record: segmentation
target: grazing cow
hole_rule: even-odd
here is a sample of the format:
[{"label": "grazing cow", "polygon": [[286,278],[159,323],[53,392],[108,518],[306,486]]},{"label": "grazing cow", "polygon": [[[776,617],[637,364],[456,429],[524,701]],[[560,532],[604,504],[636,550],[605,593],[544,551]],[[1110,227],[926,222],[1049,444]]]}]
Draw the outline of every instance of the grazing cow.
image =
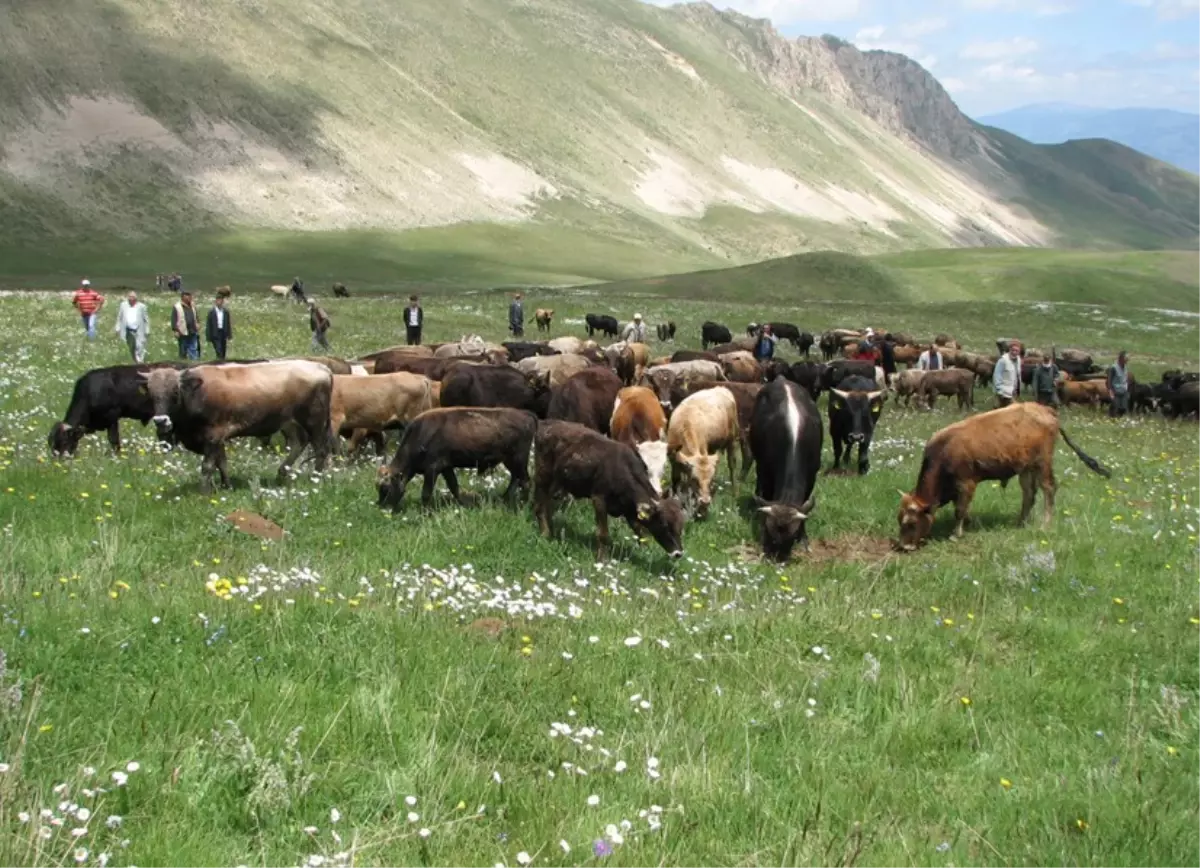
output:
[{"label": "grazing cow", "polygon": [[751,446],[757,468],[755,503],[761,516],[761,542],[765,557],[780,562],[787,561],[796,542],[808,550],[806,522],[816,505],[815,485],[820,467],[823,430],[821,416],[815,404],[804,389],[787,379],[779,378],[762,387],[755,404],[751,427]]},{"label": "grazing cow", "polygon": [[1052,408],[1030,402],[1021,402],[973,416],[948,426],[935,433],[926,443],[916,486],[910,494],[902,492],[898,518],[901,549],[912,551],[931,534],[935,510],[953,501],[956,508],[955,537],[961,537],[976,487],[980,481],[999,480],[1004,487],[1013,476],[1019,476],[1023,496],[1019,524],[1027,522],[1040,483],[1044,501],[1044,525],[1048,525],[1053,515],[1055,488],[1053,462],[1056,439],[1059,435],[1089,469],[1107,478],[1112,474],[1076,446],[1059,426],[1058,416]]},{"label": "grazing cow", "polygon": [[715,352],[704,350],[681,349],[674,352],[669,359],[671,363],[699,360],[716,362],[720,363],[720,358]]},{"label": "grazing cow", "polygon": [[828,408],[829,426],[834,453],[834,471],[841,467],[843,451],[848,464],[852,447],[858,445],[858,474],[866,474],[869,469],[869,451],[875,426],[882,412],[885,394],[877,388],[875,381],[859,377],[851,377],[842,381],[839,388],[831,389]]},{"label": "grazing cow", "polygon": [[728,343],[732,341],[732,335],[729,329],[725,326],[712,321],[705,321],[701,326],[702,348],[707,350],[710,346],[720,344]]},{"label": "grazing cow", "polygon": [[211,491],[214,468],[219,472],[222,485],[229,486],[225,441],[238,437],[268,437],[278,431],[284,431],[292,446],[277,474],[281,482],[308,444],[312,446],[318,473],[324,470],[333,444],[330,418],[333,375],[326,366],[308,360],[287,360],[251,364],[201,365],[182,370],[164,367],[140,374],[154,405],[154,420],[161,433],[173,431],[184,448],[203,456],[200,487],[203,492]]},{"label": "grazing cow", "polygon": [[667,322],[656,325],[656,332],[660,342],[670,341],[674,341],[676,326],[672,320]]},{"label": "grazing cow", "polygon": [[437,477],[442,476],[451,494],[460,505],[465,505],[455,473],[455,468],[471,468],[482,474],[502,464],[512,477],[504,495],[507,500],[519,491],[522,497],[529,487],[528,462],[538,423],[537,418],[528,411],[504,407],[455,407],[432,409],[420,414],[407,426],[390,465],[380,467],[377,485],[379,506],[398,512],[407,485],[414,476],[423,475],[422,505],[430,506]]},{"label": "grazing cow", "polygon": [[927,405],[928,409],[933,410],[938,395],[957,396],[959,409],[974,407],[973,394],[975,375],[971,370],[954,368],[925,372],[917,387],[919,399]]},{"label": "grazing cow", "polygon": [[723,368],[719,362],[697,360],[693,361],[665,364],[649,368],[643,373],[640,384],[648,387],[653,390],[664,408],[669,414],[672,407],[671,391],[676,382],[692,379],[727,380]]},{"label": "grazing cow", "polygon": [[334,283],[332,286],[332,292],[335,297],[342,298],[349,298],[349,293],[345,285],[341,283]]},{"label": "grazing cow", "polygon": [[725,450],[735,499],[737,494],[736,459],[734,449],[741,441],[736,400],[729,389],[718,387],[695,392],[682,400],[671,416],[668,429],[668,454],[671,465],[672,493],[677,496],[685,492],[684,501],[697,504],[696,515],[700,518],[706,517],[712,498],[712,485],[719,459],[719,452]]},{"label": "grazing cow", "polygon": [[[340,446],[338,435],[351,434],[349,450],[352,455],[356,455],[362,440],[370,434],[398,428],[412,420],[418,414],[437,406],[431,381],[424,376],[408,373],[392,373],[372,376],[334,376],[331,398],[331,425],[336,445]],[[377,442],[377,448],[382,455],[383,442],[381,437]]]},{"label": "grazing cow", "polygon": [[544,343],[524,341],[509,341],[502,344],[508,354],[508,362],[515,363],[533,356],[544,356],[559,355],[558,351]]},{"label": "grazing cow", "polygon": [[685,517],[681,506],[675,498],[660,498],[656,493],[642,459],[632,447],[609,439],[584,426],[567,421],[553,420],[539,424],[535,442],[534,510],[541,533],[549,537],[557,501],[563,494],[579,499],[591,499],[595,514],[597,560],[606,560],[610,546],[609,515],[624,518],[635,533],[648,532],[674,560],[682,556],[682,539]]},{"label": "grazing cow", "polygon": [[614,316],[589,313],[585,318],[587,333],[592,338],[597,331],[602,332],[605,336],[615,338],[619,330],[619,324]]},{"label": "grazing cow", "polygon": [[913,368],[904,371],[898,372],[892,381],[892,388],[896,395],[905,398],[905,407],[911,407],[911,401],[913,396],[918,394],[920,382],[927,371]]},{"label": "grazing cow", "polygon": [[547,346],[563,354],[577,354],[587,348],[599,346],[594,341],[586,340],[576,337],[569,336],[556,338],[547,341]]},{"label": "grazing cow", "polygon": [[538,377],[552,387],[561,385],[577,373],[592,367],[592,361],[580,354],[569,353],[550,356],[531,356],[515,364],[515,369],[527,377]]},{"label": "grazing cow", "polygon": [[1059,399],[1064,404],[1085,404],[1097,408],[1102,404],[1107,404],[1111,402],[1108,392],[1107,383],[1103,380],[1073,381],[1064,379],[1060,379],[1056,384]]},{"label": "grazing cow", "polygon": [[546,418],[576,422],[604,434],[609,434],[609,425],[617,395],[623,386],[622,380],[612,371],[603,367],[593,367],[576,374],[552,390]]},{"label": "grazing cow", "polygon": [[441,394],[441,407],[506,407],[531,411],[543,416],[545,403],[540,399],[548,393],[543,383],[532,381],[517,370],[508,366],[471,365],[459,363],[453,366],[442,379]]},{"label": "grazing cow", "polygon": [[749,437],[754,405],[758,395],[762,388],[761,383],[737,383],[711,380],[693,379],[676,381],[670,392],[672,406],[678,406],[687,396],[706,389],[723,387],[732,393],[737,404],[739,430],[740,434],[742,471],[740,479],[745,480],[748,476],[753,463]]},{"label": "grazing cow", "polygon": [[[183,366],[173,362],[163,362],[147,365],[120,365],[90,370],[76,380],[71,399],[63,420],[52,427],[48,439],[49,449],[54,457],[74,456],[83,435],[106,429],[111,449],[119,455],[121,448],[119,422],[121,418],[135,419],[145,426],[155,415],[154,404],[145,389],[141,374],[160,367],[176,369]],[[160,432],[160,439],[172,443],[174,436]]]},{"label": "grazing cow", "polygon": [[609,434],[614,441],[635,447],[646,466],[648,474],[656,495],[661,496],[661,481],[667,464],[667,449],[666,438],[667,418],[653,391],[641,386],[624,387],[618,392],[614,405],[609,427]]},{"label": "grazing cow", "polygon": [[457,359],[439,359],[431,357],[417,357],[398,354],[394,356],[385,356],[374,363],[373,375],[378,375],[402,372],[419,374],[432,380],[441,381],[454,368],[459,366],[484,367],[480,358],[474,357],[468,361]]},{"label": "grazing cow", "polygon": [[551,328],[552,320],[554,313],[554,309],[546,309],[538,308],[535,312],[535,318],[538,331],[544,331],[549,332]]}]

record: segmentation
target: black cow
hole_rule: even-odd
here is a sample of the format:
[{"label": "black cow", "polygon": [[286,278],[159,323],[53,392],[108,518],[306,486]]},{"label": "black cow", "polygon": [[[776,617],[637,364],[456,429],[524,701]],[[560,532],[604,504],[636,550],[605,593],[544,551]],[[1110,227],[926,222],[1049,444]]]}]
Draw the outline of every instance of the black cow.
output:
[{"label": "black cow", "polygon": [[705,321],[701,326],[702,348],[706,350],[712,345],[725,344],[732,342],[732,335],[729,329],[723,325],[712,321]]},{"label": "black cow", "polygon": [[595,332],[599,331],[609,337],[616,337],[619,330],[619,325],[617,319],[609,315],[605,315],[588,313],[585,318],[587,332],[589,337],[594,336]]},{"label": "black cow", "polygon": [[529,487],[529,458],[538,423],[536,416],[528,411],[501,407],[444,407],[425,411],[407,425],[391,464],[380,468],[378,482],[378,505],[398,511],[408,482],[416,475],[423,475],[422,504],[428,506],[431,501],[437,477],[442,476],[455,500],[465,506],[455,473],[455,468],[473,468],[482,474],[501,464],[509,471],[511,478],[504,496],[509,499],[519,488],[522,499]]},{"label": "black cow", "polygon": [[755,502],[762,517],[761,541],[765,557],[786,563],[797,540],[807,550],[806,522],[816,505],[814,489],[820,467],[824,425],[817,407],[804,389],[784,378],[778,378],[761,389],[755,403],[750,438],[757,471]]},{"label": "black cow", "polygon": [[534,510],[541,533],[549,538],[556,502],[562,495],[591,500],[595,511],[597,559],[606,560],[610,541],[607,518],[611,515],[624,518],[635,533],[647,532],[674,558],[681,558],[684,514],[681,504],[673,497],[660,499],[653,488],[643,459],[633,447],[609,439],[585,426],[567,421],[553,420],[540,423],[535,442]]},{"label": "black cow", "polygon": [[440,403],[442,407],[508,407],[531,411],[544,416],[544,402],[539,401],[540,396],[548,393],[546,386],[537,377],[533,383],[516,369],[508,366],[473,365],[460,363],[455,365],[446,372],[441,382]]},{"label": "black cow", "polygon": [[[54,456],[73,456],[83,435],[106,429],[111,447],[118,454],[121,449],[119,420],[125,418],[137,420],[145,427],[155,415],[154,403],[146,391],[140,374],[161,367],[181,368],[185,366],[174,361],[139,365],[120,365],[90,370],[77,379],[70,402],[63,421],[54,424],[48,436],[48,446]],[[158,440],[173,444],[175,440],[174,432],[160,432]]]},{"label": "black cow", "polygon": [[656,330],[659,341],[673,341],[675,336],[676,326],[672,320],[666,323],[657,325]]},{"label": "black cow", "polygon": [[874,363],[866,360],[842,360],[834,360],[826,365],[820,379],[820,388],[824,391],[837,387],[842,381],[851,376],[858,376],[868,379],[875,380],[876,373]]},{"label": "black cow", "polygon": [[821,336],[818,342],[818,346],[822,353],[823,360],[828,361],[834,358],[840,349],[841,345],[837,336],[829,331],[825,331]]},{"label": "black cow", "polygon": [[610,369],[602,367],[595,367],[579,371],[553,390],[545,418],[576,422],[607,436],[617,394],[624,385],[620,377]]},{"label": "black cow", "polygon": [[777,339],[790,341],[796,349],[807,356],[813,344],[813,337],[810,333],[801,331],[796,325],[784,322],[770,322],[766,324],[771,327],[773,333]]},{"label": "black cow", "polygon": [[340,298],[349,298],[349,293],[345,285],[341,283],[334,283],[332,286],[332,291],[334,296]]},{"label": "black cow", "polygon": [[883,410],[884,396],[874,380],[854,376],[844,379],[839,387],[831,390],[828,408],[830,431],[834,454],[834,471],[841,468],[843,452],[848,463],[853,445],[858,445],[858,474],[866,474],[869,469],[869,451],[875,426]]},{"label": "black cow", "polygon": [[1063,372],[1069,374],[1072,378],[1079,379],[1083,379],[1086,375],[1098,372],[1102,369],[1090,361],[1075,361],[1062,358],[1054,358],[1054,364]]},{"label": "black cow", "polygon": [[720,362],[719,356],[713,352],[705,350],[680,349],[675,351],[670,358],[671,363],[699,360],[716,362]]},{"label": "black cow", "polygon": [[518,341],[511,341],[501,344],[508,352],[508,361],[514,363],[535,356],[559,355],[559,351],[542,342]]},{"label": "black cow", "polygon": [[1170,418],[1200,416],[1200,383],[1195,380],[1189,380],[1182,383],[1178,390],[1171,390],[1161,403],[1164,414]]},{"label": "black cow", "polygon": [[824,362],[798,361],[787,367],[783,375],[804,388],[815,402],[826,388],[823,384],[828,366]]}]

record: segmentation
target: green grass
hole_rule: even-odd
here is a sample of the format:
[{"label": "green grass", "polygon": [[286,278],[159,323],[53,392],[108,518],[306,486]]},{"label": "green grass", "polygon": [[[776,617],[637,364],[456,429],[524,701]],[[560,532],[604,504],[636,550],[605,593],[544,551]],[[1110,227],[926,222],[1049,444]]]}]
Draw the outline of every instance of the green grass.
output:
[{"label": "green grass", "polygon": [[[524,850],[536,864],[1195,864],[1198,855],[1197,478],[1196,426],[1149,419],[1114,422],[1084,409],[1063,414],[1073,439],[1115,471],[1106,482],[1060,448],[1058,512],[1051,529],[1016,527],[1017,489],[982,486],[967,537],[949,542],[949,514],[942,514],[933,543],[915,555],[860,560],[800,557],[781,571],[744,558],[756,538],[725,480],[709,518],[686,528],[687,559],[675,566],[614,522],[614,564],[592,564],[590,508],[577,503],[560,514],[561,539],[540,539],[527,508],[512,514],[491,498],[506,474],[461,477],[482,505],[421,512],[410,489],[400,516],[378,512],[369,461],[279,489],[269,483],[278,459],[245,442],[230,450],[235,487],[209,498],[197,494],[198,457],[157,454],[148,431],[125,424],[126,455],[114,461],[96,434],[70,463],[49,460],[44,439],[82,370],[124,360],[105,310],[99,342],[87,345],[64,297],[34,294],[5,297],[0,425],[0,644],[7,662],[0,697],[0,859],[5,864],[73,864],[76,846],[113,864],[302,864],[312,854],[353,853],[354,864],[515,864]],[[981,351],[1000,333],[1110,351],[1127,345],[1138,377],[1196,362],[1197,321],[1136,308],[1105,313],[1056,305],[845,301],[770,310],[816,327],[869,321],[923,333],[946,329]],[[810,532],[815,544],[852,552],[895,533],[896,489],[912,487],[924,439],[961,415],[945,406],[924,414],[887,406],[866,478],[822,476]],[[527,310],[552,300],[559,334],[582,334],[579,317],[596,307],[680,323],[679,345],[697,345],[699,323],[713,314],[735,326],[759,313],[747,301],[631,296],[600,287],[527,296]],[[307,318],[294,305],[234,294],[237,356],[307,352]],[[400,301],[383,297],[329,300],[334,350],[348,356],[397,342]],[[506,302],[500,293],[443,292],[425,302],[429,341],[473,331],[500,338]],[[267,545],[218,520],[238,506],[265,514],[289,533]],[[151,297],[151,357],[170,357],[166,297]],[[36,815],[65,801],[88,807],[93,817],[50,827]],[[500,617],[509,628],[495,641],[466,629],[478,617]],[[611,823],[624,838],[604,859],[592,854]],[[94,767],[106,792],[84,795],[83,767]],[[238,591],[224,601],[205,587],[212,573]],[[571,736],[549,737],[552,723],[568,724]],[[119,787],[110,774],[140,764]],[[1146,306],[1170,306],[1145,292]]]}]

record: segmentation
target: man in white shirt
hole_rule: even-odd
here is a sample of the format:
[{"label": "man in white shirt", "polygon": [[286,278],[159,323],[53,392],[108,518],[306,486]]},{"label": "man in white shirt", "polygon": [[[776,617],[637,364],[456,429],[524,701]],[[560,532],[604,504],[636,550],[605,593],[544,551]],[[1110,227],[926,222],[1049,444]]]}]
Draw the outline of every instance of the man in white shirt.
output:
[{"label": "man in white shirt", "polygon": [[646,335],[646,327],[643,321],[640,313],[635,313],[632,322],[626,325],[622,334],[622,340],[635,343],[645,343]]},{"label": "man in white shirt", "polygon": [[145,305],[139,301],[136,292],[131,291],[125,300],[121,302],[118,310],[115,329],[118,338],[124,338],[128,346],[134,363],[141,364],[145,362],[147,341],[149,329],[148,313]]},{"label": "man in white shirt", "polygon": [[918,360],[918,369],[923,371],[936,370],[942,370],[944,367],[944,361],[942,356],[935,345],[931,344],[928,349],[921,353]]},{"label": "man in white shirt", "polygon": [[996,409],[1010,406],[1020,393],[1022,369],[1022,364],[1020,356],[1021,344],[1017,341],[1011,341],[1008,352],[1001,356],[996,363],[993,373],[993,387],[996,397]]}]

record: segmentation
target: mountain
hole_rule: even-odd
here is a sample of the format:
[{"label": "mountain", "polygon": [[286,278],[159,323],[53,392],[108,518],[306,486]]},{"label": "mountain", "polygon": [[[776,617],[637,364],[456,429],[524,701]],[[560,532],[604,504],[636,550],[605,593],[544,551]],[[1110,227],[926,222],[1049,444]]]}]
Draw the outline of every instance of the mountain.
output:
[{"label": "mountain", "polygon": [[1056,144],[1075,139],[1109,139],[1195,174],[1200,173],[1200,114],[1165,109],[1143,108],[1100,109],[1066,103],[1044,103],[1025,106],[1000,113],[977,118],[979,123],[1002,129],[1035,143]]},{"label": "mountain", "polygon": [[251,0],[58,0],[0,5],[0,246],[26,256],[116,246],[133,262],[141,245],[170,251],[209,237],[250,245],[265,232],[292,239],[299,230],[352,239],[365,232],[400,243],[416,229],[505,226],[517,233],[560,232],[562,258],[596,238],[703,266],[736,263],[824,248],[871,253],[927,247],[1019,245],[1195,247],[1200,198],[1194,178],[1120,146],[1092,143],[1040,146],[969,120],[930,73],[905,56],[858,49],[834,37],[784,39],[768,22],[696,3],[663,8],[629,0]]}]

